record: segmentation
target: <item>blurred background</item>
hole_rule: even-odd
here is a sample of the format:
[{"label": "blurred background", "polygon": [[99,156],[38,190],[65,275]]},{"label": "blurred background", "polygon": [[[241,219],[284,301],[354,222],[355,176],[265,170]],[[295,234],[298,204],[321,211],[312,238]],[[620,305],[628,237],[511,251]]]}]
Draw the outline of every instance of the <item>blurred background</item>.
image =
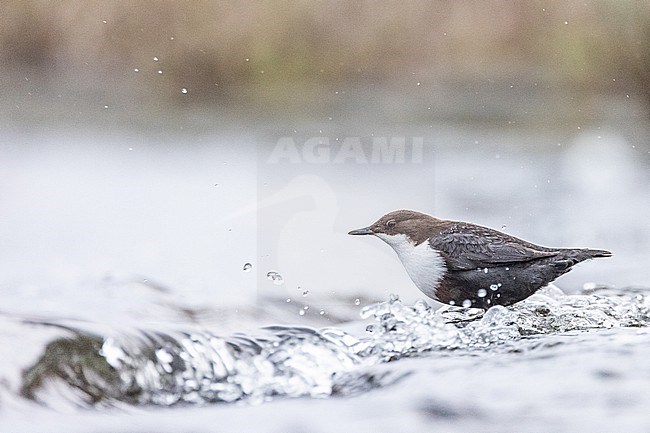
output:
[{"label": "blurred background", "polygon": [[[618,113],[622,106],[643,110],[650,99],[650,14],[647,1],[549,2],[468,1],[358,2],[264,1],[260,2],[126,1],[98,2],[7,1],[2,3],[2,58],[3,86],[6,90],[2,112],[8,120],[56,124],[60,121],[140,127],[167,125],[170,118],[177,122],[213,116],[215,110],[266,118],[299,114],[318,118],[340,112],[342,103],[362,106],[366,102],[380,102],[389,97],[401,100],[399,110],[374,105],[373,119],[410,122],[442,119],[457,122],[478,119],[498,126],[514,120],[542,127],[551,123],[574,128],[571,122]],[[364,101],[334,96],[347,88],[371,94]],[[599,103],[602,95],[623,97],[607,104]],[[517,100],[522,106],[508,109]]]},{"label": "blurred background", "polygon": [[[622,286],[650,284],[650,197],[648,193],[650,160],[650,10],[649,1],[501,1],[323,2],[289,1],[231,2],[161,1],[60,2],[21,0],[0,2],[0,245],[0,283],[4,309],[93,315],[111,305],[119,311],[138,285],[162,291],[193,306],[286,305],[272,320],[346,316],[340,312],[349,307],[356,318],[357,305],[399,293],[411,301],[420,297],[391,250],[376,239],[347,238],[347,230],[368,225],[392,209],[406,208],[487,225],[540,244],[613,249],[614,258],[582,265],[557,282],[565,291],[576,291],[587,281]],[[424,142],[423,160],[372,165],[354,160],[273,164],[268,157],[282,139],[291,138],[299,150],[313,137],[324,137],[334,156],[346,138],[359,137],[368,151],[374,137]]]}]

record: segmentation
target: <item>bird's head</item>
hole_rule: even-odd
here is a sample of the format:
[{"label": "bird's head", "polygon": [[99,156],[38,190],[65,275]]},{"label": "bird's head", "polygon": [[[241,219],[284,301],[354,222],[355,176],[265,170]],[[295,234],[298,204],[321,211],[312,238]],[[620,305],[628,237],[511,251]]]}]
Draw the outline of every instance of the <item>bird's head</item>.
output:
[{"label": "bird's head", "polygon": [[414,245],[418,245],[431,236],[436,224],[439,220],[423,213],[407,210],[398,210],[389,213],[381,217],[378,221],[367,227],[350,231],[349,235],[375,235],[393,247],[406,241]]}]

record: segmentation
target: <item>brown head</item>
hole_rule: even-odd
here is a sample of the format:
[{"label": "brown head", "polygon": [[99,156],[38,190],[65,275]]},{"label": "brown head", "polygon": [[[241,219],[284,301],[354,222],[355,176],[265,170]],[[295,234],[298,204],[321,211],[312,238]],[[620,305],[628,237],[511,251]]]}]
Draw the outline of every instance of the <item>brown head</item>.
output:
[{"label": "brown head", "polygon": [[399,235],[406,235],[411,243],[418,245],[432,236],[442,221],[438,219],[422,213],[408,210],[398,210],[389,213],[383,216],[375,223],[365,228],[354,230],[349,232],[350,235],[374,235],[389,243],[389,239]]}]

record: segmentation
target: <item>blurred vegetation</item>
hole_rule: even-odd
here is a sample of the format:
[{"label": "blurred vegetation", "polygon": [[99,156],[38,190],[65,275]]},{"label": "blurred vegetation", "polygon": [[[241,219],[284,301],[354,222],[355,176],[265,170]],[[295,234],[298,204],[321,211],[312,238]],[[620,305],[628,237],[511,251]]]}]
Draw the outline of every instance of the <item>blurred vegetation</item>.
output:
[{"label": "blurred vegetation", "polygon": [[650,1],[516,1],[450,0],[398,2],[354,1],[341,0],[325,2],[277,0],[251,2],[122,0],[96,1],[7,0],[0,3],[1,84],[19,95],[44,96],[91,95],[102,101],[129,100],[131,104],[152,111],[164,104],[215,106],[251,106],[270,111],[308,105],[321,94],[348,87],[398,88],[405,83],[462,88],[512,81],[524,85],[541,85],[560,91],[633,94],[650,103]]}]

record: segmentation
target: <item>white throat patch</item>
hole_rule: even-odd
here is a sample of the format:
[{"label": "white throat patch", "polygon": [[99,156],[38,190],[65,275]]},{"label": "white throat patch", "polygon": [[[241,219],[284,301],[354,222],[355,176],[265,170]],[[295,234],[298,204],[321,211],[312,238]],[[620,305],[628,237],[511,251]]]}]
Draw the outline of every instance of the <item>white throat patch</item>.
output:
[{"label": "white throat patch", "polygon": [[383,240],[394,249],[410,277],[417,287],[426,295],[435,299],[436,291],[438,285],[443,278],[446,271],[445,263],[441,255],[435,250],[430,247],[428,241],[423,242],[417,246],[404,234],[392,235],[388,235],[384,233],[377,233],[376,236]]}]

